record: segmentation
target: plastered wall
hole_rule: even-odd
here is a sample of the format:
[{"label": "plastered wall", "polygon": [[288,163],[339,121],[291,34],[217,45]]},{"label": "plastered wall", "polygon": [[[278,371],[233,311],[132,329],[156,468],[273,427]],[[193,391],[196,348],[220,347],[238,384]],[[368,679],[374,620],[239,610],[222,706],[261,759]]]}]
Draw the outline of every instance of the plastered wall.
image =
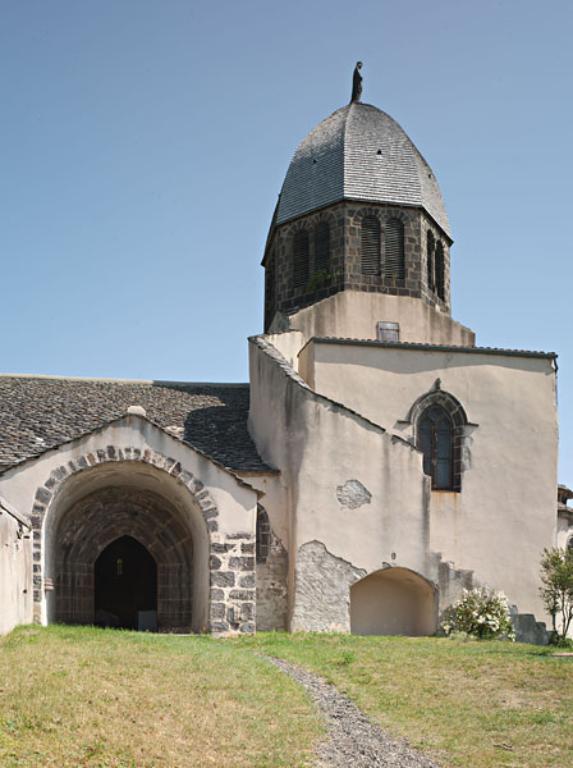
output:
[{"label": "plastered wall", "polygon": [[405,441],[393,437],[358,415],[313,393],[297,376],[277,350],[265,340],[251,342],[251,431],[264,460],[280,468],[288,494],[290,557],[290,629],[350,630],[349,600],[351,583],[389,564],[399,565],[424,574],[428,568],[428,514],[425,479],[421,470],[421,454]]},{"label": "plastered wall", "polygon": [[31,623],[32,619],[32,566],[31,543],[31,527],[9,511],[8,506],[0,500],[0,635],[9,631],[19,624]]},{"label": "plastered wall", "polygon": [[290,327],[301,332],[306,340],[314,337],[328,337],[366,339],[376,339],[376,329],[378,321],[397,322],[400,326],[400,341],[471,346],[475,343],[475,334],[468,328],[453,320],[446,312],[428,304],[418,298],[345,290],[297,312],[290,317]]},{"label": "plastered wall", "polygon": [[479,581],[501,590],[524,611],[542,615],[542,605],[538,595],[540,558],[543,547],[554,545],[556,529],[556,490],[557,432],[555,372],[552,360],[546,357],[521,357],[473,353],[386,348],[345,344],[311,343],[301,352],[299,368],[317,391],[341,402],[394,433],[414,442],[416,427],[407,420],[414,401],[438,385],[462,403],[470,423],[465,429],[461,493],[432,491],[430,507],[429,547],[458,568],[472,570]]}]

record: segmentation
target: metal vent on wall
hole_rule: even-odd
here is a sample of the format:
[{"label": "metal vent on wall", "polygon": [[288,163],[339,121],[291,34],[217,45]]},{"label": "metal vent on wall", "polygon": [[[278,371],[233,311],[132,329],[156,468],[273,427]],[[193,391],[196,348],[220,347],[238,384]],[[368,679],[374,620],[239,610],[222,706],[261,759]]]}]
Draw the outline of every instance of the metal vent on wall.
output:
[{"label": "metal vent on wall", "polygon": [[384,321],[379,321],[377,324],[377,340],[387,342],[399,342],[400,338],[399,323]]},{"label": "metal vent on wall", "polygon": [[380,244],[381,240],[380,233],[380,224],[377,218],[371,217],[366,217],[362,219],[361,234],[361,269],[363,274],[370,275],[380,275]]}]

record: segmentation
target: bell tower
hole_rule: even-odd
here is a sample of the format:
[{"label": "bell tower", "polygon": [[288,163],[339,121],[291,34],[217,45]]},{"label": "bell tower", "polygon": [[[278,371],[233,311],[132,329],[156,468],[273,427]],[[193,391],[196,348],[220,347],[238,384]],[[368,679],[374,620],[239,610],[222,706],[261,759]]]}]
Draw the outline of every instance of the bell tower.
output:
[{"label": "bell tower", "polygon": [[[338,294],[360,294],[364,301],[348,300],[355,309],[361,304],[364,311],[381,314],[369,327],[368,338],[377,338],[376,322],[403,324],[407,314],[407,341],[436,341],[437,328],[451,324],[450,251],[453,241],[440,189],[434,172],[399,124],[382,110],[360,101],[362,86],[361,62],[355,67],[351,102],[320,122],[299,145],[288,168],[270,228],[263,261],[265,272],[265,332],[281,327],[296,327],[295,315]],[[473,334],[469,333],[446,335],[448,342],[473,343]],[[341,326],[341,317],[329,331],[354,336],[353,324]],[[433,330],[420,326],[432,324],[431,315],[439,317]],[[383,297],[400,298],[403,302],[383,301]],[[347,302],[337,300],[338,311]],[[412,309],[412,300],[424,307]]]}]

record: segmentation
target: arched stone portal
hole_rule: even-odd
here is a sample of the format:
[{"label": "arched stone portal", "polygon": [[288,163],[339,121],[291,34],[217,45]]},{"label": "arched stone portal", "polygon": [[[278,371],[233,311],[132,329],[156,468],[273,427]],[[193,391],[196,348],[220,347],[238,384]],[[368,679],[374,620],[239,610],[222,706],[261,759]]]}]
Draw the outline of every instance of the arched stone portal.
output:
[{"label": "arched stone portal", "polygon": [[[157,564],[158,597],[157,602],[157,625],[159,629],[189,631],[194,621],[192,606],[195,579],[205,584],[208,580],[208,573],[193,573],[193,534],[191,520],[180,514],[168,497],[147,489],[140,484],[138,488],[128,485],[112,485],[93,491],[61,511],[53,535],[53,554],[55,597],[54,621],[64,623],[94,623],[96,619],[94,571],[96,562],[103,550],[115,540],[123,536],[131,536],[147,549]],[[207,555],[205,551],[201,559],[206,569]],[[201,596],[197,595],[196,602],[201,602]]]},{"label": "arched stone portal", "polygon": [[[190,451],[189,465],[201,464],[201,471],[211,482],[208,488],[189,467],[185,467],[177,460],[154,449],[104,443],[105,448],[96,448],[106,437],[98,432],[90,451],[82,454],[75,448],[65,464],[54,466],[43,484],[36,489],[32,514],[33,540],[33,589],[34,620],[45,625],[56,621],[93,624],[95,618],[95,564],[102,551],[119,537],[130,536],[142,545],[155,560],[157,568],[157,617],[159,630],[223,634],[255,632],[255,524],[256,492],[225,469],[183,447],[152,424],[131,415],[114,424],[113,432],[117,435],[120,425],[130,428],[143,426],[150,438],[173,444],[176,454]],[[233,516],[226,509],[221,516],[216,494],[228,503]]]},{"label": "arched stone portal", "polygon": [[351,633],[365,635],[403,635],[414,636],[434,634],[437,628],[437,592],[434,586],[418,574],[406,568],[394,567],[377,571],[351,585]]},{"label": "arched stone portal", "polygon": [[107,461],[103,458],[99,464],[82,463],[74,474],[54,474],[36,496],[39,503],[44,497],[48,502],[44,511],[34,522],[41,535],[36,538],[36,574],[44,573],[45,601],[40,590],[35,590],[34,599],[42,613],[38,617],[46,623],[56,622],[93,624],[96,620],[95,587],[95,564],[102,552],[113,542],[125,536],[131,537],[147,550],[157,566],[157,629],[167,631],[204,631],[213,627],[210,598],[212,536],[217,530],[217,509],[199,481],[173,464],[177,472],[175,476],[164,469],[167,460],[156,458],[156,462],[163,461],[162,468],[141,460]]}]

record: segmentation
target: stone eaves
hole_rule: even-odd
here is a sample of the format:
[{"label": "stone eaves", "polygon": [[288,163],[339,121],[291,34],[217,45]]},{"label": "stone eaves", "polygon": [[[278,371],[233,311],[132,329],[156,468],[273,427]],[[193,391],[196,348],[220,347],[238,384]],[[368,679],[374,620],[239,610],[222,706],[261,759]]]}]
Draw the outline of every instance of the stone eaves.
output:
[{"label": "stone eaves", "polygon": [[474,346],[447,345],[413,342],[388,342],[369,339],[361,339],[330,337],[311,337],[306,343],[301,350],[312,343],[374,347],[383,349],[414,350],[421,351],[454,353],[467,354],[465,353],[515,357],[557,359],[558,355],[554,352],[549,352]]}]

